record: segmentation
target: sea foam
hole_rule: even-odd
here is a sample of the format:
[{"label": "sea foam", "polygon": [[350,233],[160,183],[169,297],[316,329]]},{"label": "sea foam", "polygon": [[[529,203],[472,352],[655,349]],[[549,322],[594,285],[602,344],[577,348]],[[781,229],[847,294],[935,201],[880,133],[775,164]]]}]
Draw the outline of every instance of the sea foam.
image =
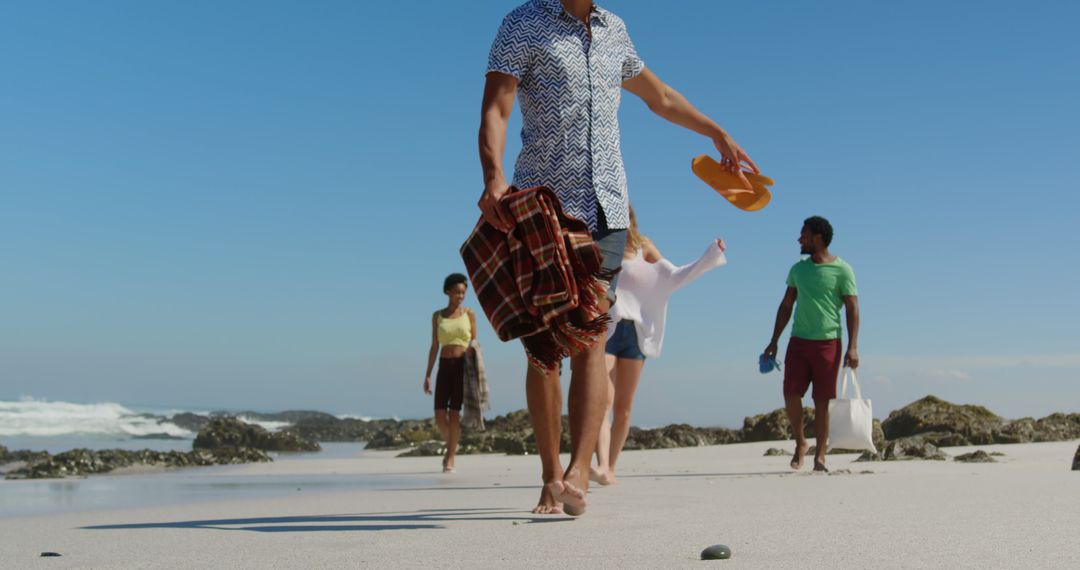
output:
[{"label": "sea foam", "polygon": [[195,434],[167,421],[157,414],[141,414],[116,403],[79,404],[66,402],[25,399],[18,401],[0,401],[0,436],[26,436],[43,437],[77,434],[95,435],[140,436],[163,433],[175,437],[193,438]]}]

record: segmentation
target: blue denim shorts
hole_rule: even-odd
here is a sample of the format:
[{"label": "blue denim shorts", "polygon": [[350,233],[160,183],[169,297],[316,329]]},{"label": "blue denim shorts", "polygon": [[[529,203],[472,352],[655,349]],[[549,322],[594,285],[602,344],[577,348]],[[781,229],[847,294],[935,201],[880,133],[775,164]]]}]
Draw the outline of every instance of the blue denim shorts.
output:
[{"label": "blue denim shorts", "polygon": [[[598,204],[598,228],[596,232],[592,232],[592,238],[600,250],[602,257],[602,269],[617,269],[621,267],[625,247],[627,239],[627,229],[609,229],[602,211]],[[608,288],[608,298],[613,304],[615,300],[615,287],[618,277],[617,272],[610,282]]]},{"label": "blue denim shorts", "polygon": [[640,360],[645,360],[646,356],[641,352],[639,344],[634,321],[624,320],[619,320],[614,332],[608,340],[605,347],[605,352],[618,358]]}]

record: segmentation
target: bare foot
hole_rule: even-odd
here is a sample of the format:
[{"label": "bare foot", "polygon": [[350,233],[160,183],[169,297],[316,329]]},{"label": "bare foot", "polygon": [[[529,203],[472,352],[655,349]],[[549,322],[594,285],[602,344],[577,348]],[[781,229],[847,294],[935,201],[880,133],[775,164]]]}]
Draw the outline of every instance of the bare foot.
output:
[{"label": "bare foot", "polygon": [[448,456],[444,456],[442,463],[443,467],[443,473],[451,473],[455,472],[455,468],[454,461],[450,458]]},{"label": "bare foot", "polygon": [[823,472],[828,473],[829,471],[825,465],[824,460],[815,458],[813,471],[818,472]]},{"label": "bare foot", "polygon": [[794,456],[790,463],[791,468],[795,470],[801,469],[803,465],[805,456],[809,448],[809,441],[804,441],[801,443],[797,443],[795,449]]},{"label": "bare foot", "polygon": [[563,503],[563,509],[566,514],[573,516],[579,516],[584,514],[586,507],[587,477],[581,478],[581,486],[575,485],[568,480],[554,481],[548,485],[555,500]]},{"label": "bare foot", "polygon": [[562,504],[556,501],[549,488],[549,485],[545,485],[542,489],[539,501],[537,505],[532,511],[533,514],[563,514]]},{"label": "bare foot", "polygon": [[594,468],[590,468],[589,479],[591,481],[599,484],[603,486],[617,484],[618,482],[616,478],[612,472],[608,470],[603,471],[599,471]]}]

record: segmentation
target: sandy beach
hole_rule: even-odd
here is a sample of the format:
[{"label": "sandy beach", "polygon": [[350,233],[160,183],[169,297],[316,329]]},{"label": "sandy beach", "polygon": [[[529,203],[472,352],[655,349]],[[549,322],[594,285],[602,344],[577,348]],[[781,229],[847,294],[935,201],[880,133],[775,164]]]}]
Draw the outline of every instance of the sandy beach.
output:
[{"label": "sandy beach", "polygon": [[[790,442],[767,442],[624,453],[618,486],[591,489],[589,511],[583,518],[531,515],[538,493],[538,458],[490,455],[460,457],[458,473],[437,474],[438,458],[394,458],[395,452],[368,452],[359,458],[332,458],[213,468],[210,477],[244,477],[296,482],[295,495],[142,508],[0,518],[4,567],[190,568],[201,567],[411,567],[499,568],[578,564],[593,568],[663,568],[715,566],[738,568],[1074,568],[1080,566],[1080,473],[1069,470],[1074,442],[978,446],[1006,454],[991,465],[932,461],[851,463],[855,456],[830,456],[831,474],[794,473],[787,468],[788,457],[763,457],[769,447],[791,448]],[[331,475],[394,477],[403,485],[390,489],[304,488],[304,483]],[[700,550],[717,542],[732,547],[730,560],[700,562]],[[953,456],[977,448],[946,448]],[[41,552],[58,552],[62,557],[40,558]]]}]

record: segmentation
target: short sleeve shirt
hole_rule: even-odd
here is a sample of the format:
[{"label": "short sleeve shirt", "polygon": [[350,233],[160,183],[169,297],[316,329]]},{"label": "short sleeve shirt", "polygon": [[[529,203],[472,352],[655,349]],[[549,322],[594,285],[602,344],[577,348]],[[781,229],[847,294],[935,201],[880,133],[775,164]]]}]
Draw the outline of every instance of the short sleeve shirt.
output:
[{"label": "short sleeve shirt", "polygon": [[622,20],[613,14],[594,5],[590,16],[591,38],[584,23],[566,12],[559,0],[530,0],[505,17],[491,48],[487,70],[510,75],[518,79],[518,97],[523,119],[522,148],[515,164],[513,184],[520,188],[546,185],[558,195],[565,212],[586,222],[592,231],[597,231],[599,215],[603,214],[608,228],[621,229],[629,226],[627,184],[621,153],[617,114],[621,96],[621,84],[641,73],[645,66],[637,54]]},{"label": "short sleeve shirt", "polygon": [[840,314],[844,296],[858,296],[854,272],[850,265],[838,257],[830,263],[817,264],[807,257],[793,265],[788,274],[787,286],[797,288],[797,295],[792,336],[809,340],[828,340],[841,338],[842,331]]}]

